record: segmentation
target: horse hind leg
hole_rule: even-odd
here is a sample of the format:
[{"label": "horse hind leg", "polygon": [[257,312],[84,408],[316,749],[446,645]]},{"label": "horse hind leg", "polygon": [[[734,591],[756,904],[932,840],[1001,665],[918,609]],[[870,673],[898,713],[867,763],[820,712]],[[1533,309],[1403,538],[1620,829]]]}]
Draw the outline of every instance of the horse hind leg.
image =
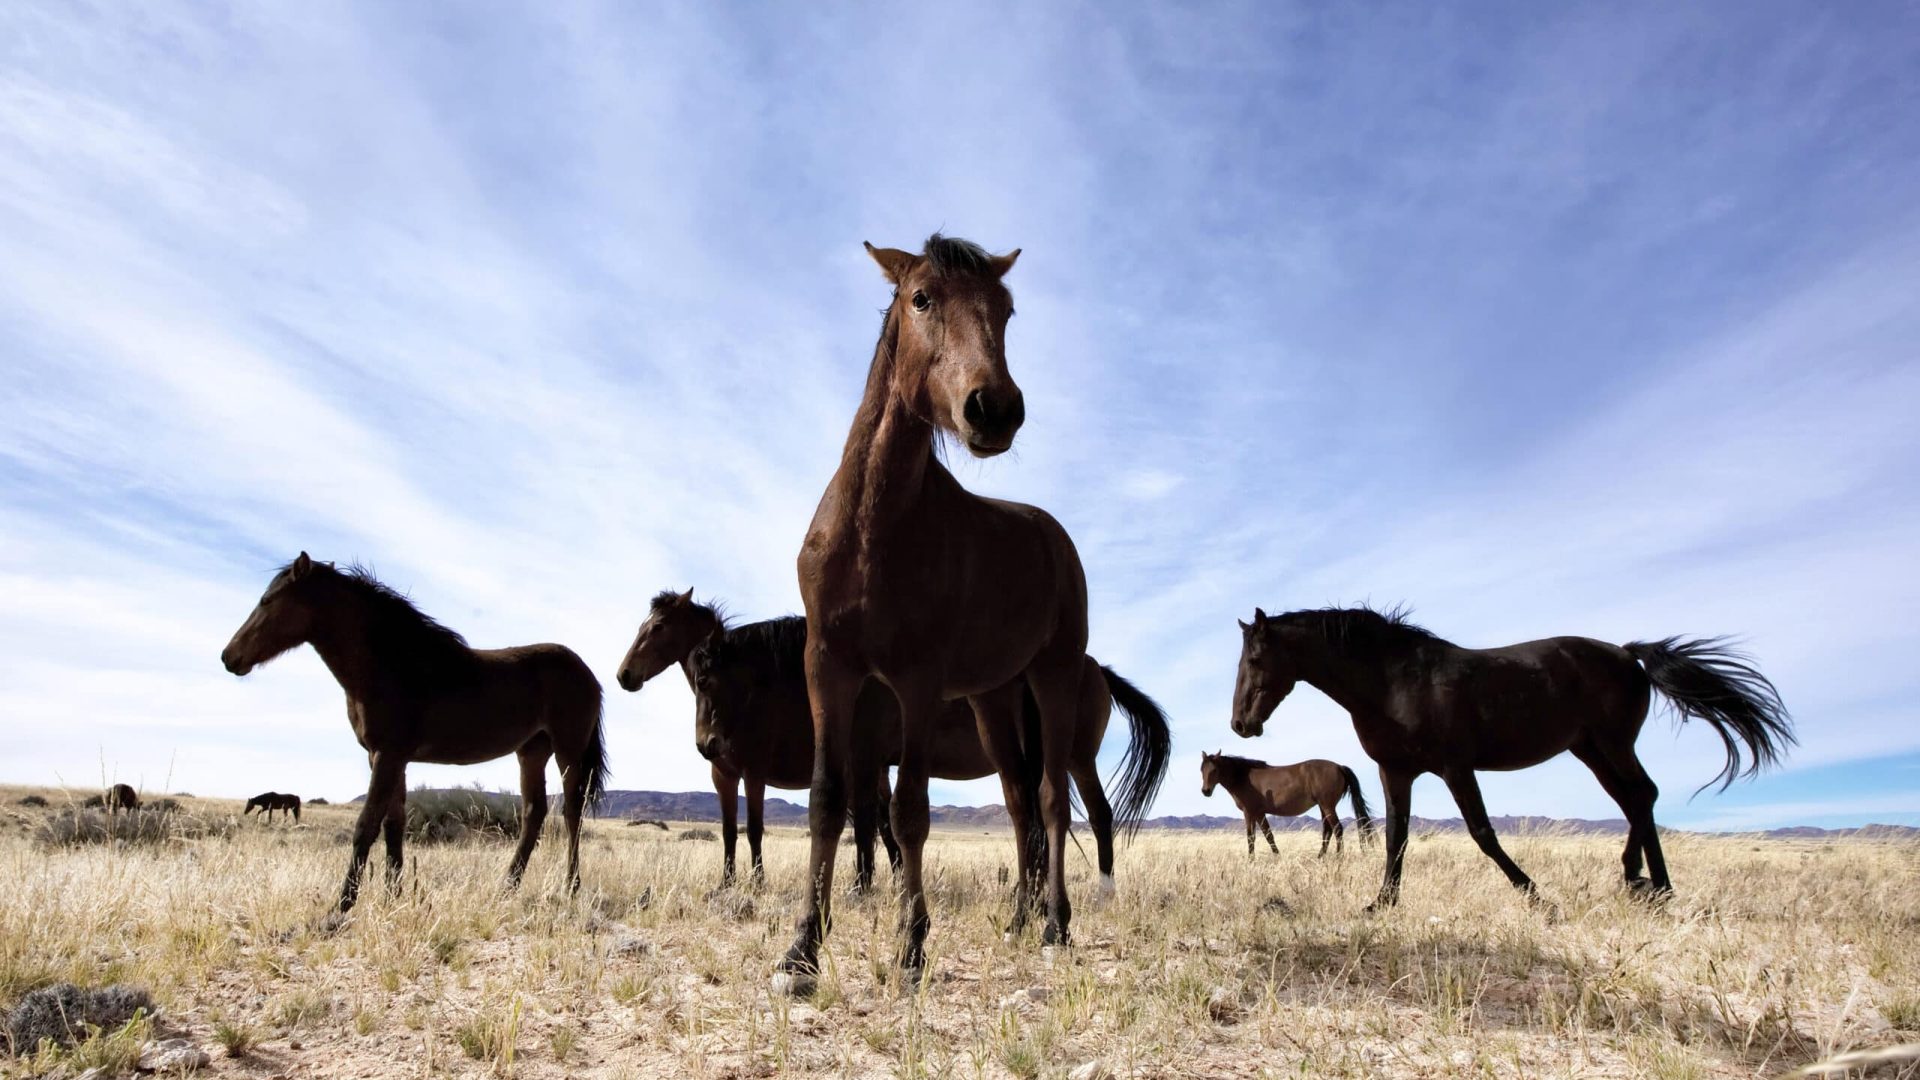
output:
[{"label": "horse hind leg", "polygon": [[[1649,891],[1655,895],[1670,894],[1671,887],[1652,812],[1658,793],[1657,786],[1647,773],[1630,746],[1619,750],[1603,749],[1596,745],[1584,745],[1574,748],[1575,756],[1588,765],[1602,785],[1621,808],[1629,822],[1629,832],[1623,862],[1627,887],[1636,891]],[[1645,866],[1651,872],[1651,880],[1641,876],[1644,855]]]},{"label": "horse hind leg", "polygon": [[1070,776],[1079,791],[1089,826],[1095,840],[1099,875],[1098,898],[1104,900],[1114,896],[1115,825],[1113,813],[1094,764],[1089,761],[1074,764]]},{"label": "horse hind leg", "polygon": [[383,826],[386,860],[386,883],[389,895],[398,895],[404,862],[405,806],[405,792],[401,790],[395,794],[389,805]]},{"label": "horse hind leg", "polygon": [[567,833],[567,890],[577,894],[581,884],[579,869],[579,846],[583,824],[584,809],[590,777],[589,770],[581,756],[576,756],[569,760],[562,760],[563,781],[562,811]]},{"label": "horse hind leg", "polygon": [[546,782],[546,767],[551,754],[551,741],[543,735],[525,745],[518,753],[522,799],[522,818],[520,836],[508,870],[508,887],[517,887],[539,839],[548,809]]},{"label": "horse hind leg", "polygon": [[1324,858],[1336,834],[1335,830],[1339,827],[1336,819],[1323,805],[1322,810],[1322,843],[1317,857]]},{"label": "horse hind leg", "polygon": [[1472,771],[1465,769],[1442,774],[1442,778],[1449,788],[1467,824],[1470,834],[1480,848],[1506,875],[1513,886],[1530,895],[1535,895],[1536,890],[1533,882],[1503,850],[1490,823],[1476,779]]},{"label": "horse hind leg", "polygon": [[1259,819],[1259,826],[1270,848],[1271,853],[1277,857],[1280,853],[1267,816],[1263,814]]}]

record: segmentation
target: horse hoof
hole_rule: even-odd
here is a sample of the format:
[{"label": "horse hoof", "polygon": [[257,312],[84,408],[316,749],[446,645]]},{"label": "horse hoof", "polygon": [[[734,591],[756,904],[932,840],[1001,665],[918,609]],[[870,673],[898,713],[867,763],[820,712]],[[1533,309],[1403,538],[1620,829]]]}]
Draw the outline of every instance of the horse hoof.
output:
[{"label": "horse hoof", "polygon": [[1096,901],[1101,902],[1111,901],[1116,895],[1117,890],[1114,878],[1110,875],[1102,874],[1100,877],[1095,896]]},{"label": "horse hoof", "polygon": [[1062,946],[1071,945],[1070,934],[1066,927],[1049,922],[1043,931],[1042,942],[1042,947]]},{"label": "horse hoof", "polygon": [[784,970],[775,972],[771,979],[770,990],[775,997],[804,998],[812,996],[817,988],[817,976],[805,972]]}]

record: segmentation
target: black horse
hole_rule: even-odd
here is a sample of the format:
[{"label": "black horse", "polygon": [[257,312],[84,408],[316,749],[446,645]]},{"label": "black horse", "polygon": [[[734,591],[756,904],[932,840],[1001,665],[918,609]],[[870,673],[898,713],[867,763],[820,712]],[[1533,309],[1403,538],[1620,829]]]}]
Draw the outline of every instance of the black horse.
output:
[{"label": "black horse", "polygon": [[[1528,768],[1568,750],[1590,768],[1630,822],[1623,861],[1628,887],[1664,895],[1672,891],[1652,813],[1658,790],[1634,752],[1655,689],[1670,701],[1683,719],[1705,719],[1727,748],[1722,790],[1743,772],[1740,743],[1747,747],[1746,776],[1776,762],[1794,740],[1790,718],[1774,686],[1723,639],[1683,641],[1676,638],[1616,645],[1588,638],[1559,637],[1485,650],[1460,648],[1407,621],[1402,612],[1361,609],[1300,610],[1272,617],[1257,609],[1252,624],[1242,622],[1243,644],[1234,697],[1232,729],[1243,737],[1254,737],[1297,681],[1307,681],[1349,711],[1362,747],[1379,765],[1386,801],[1387,863],[1376,908],[1397,901],[1407,835],[1411,784],[1421,773],[1434,772],[1448,785],[1478,846],[1522,889],[1532,894],[1533,883],[1502,849],[1492,829],[1474,772]],[[1643,858],[1652,880],[1642,877]]]},{"label": "black horse", "polygon": [[274,811],[289,812],[297,824],[300,819],[301,801],[297,795],[268,791],[249,799],[243,811],[243,818],[257,809],[263,811],[263,819],[271,822]]}]

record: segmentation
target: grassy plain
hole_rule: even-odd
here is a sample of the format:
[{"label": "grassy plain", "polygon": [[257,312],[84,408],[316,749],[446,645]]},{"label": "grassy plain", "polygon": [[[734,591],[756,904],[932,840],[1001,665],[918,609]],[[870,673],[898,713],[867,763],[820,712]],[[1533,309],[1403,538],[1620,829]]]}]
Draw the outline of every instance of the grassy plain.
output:
[{"label": "grassy plain", "polygon": [[[1316,860],[1317,835],[1282,832],[1282,854],[1249,860],[1237,833],[1148,833],[1120,854],[1118,898],[1096,907],[1090,867],[1072,851],[1076,948],[1042,951],[1035,938],[1005,943],[1007,836],[936,831],[928,857],[934,918],[932,977],[906,994],[892,980],[894,906],[889,896],[841,899],[818,996],[802,1003],[769,996],[768,972],[790,937],[806,852],[799,830],[772,830],[765,885],[717,894],[719,844],[681,834],[714,830],[591,822],[583,849],[584,891],[571,899],[560,888],[560,844],[545,843],[517,894],[500,888],[508,848],[497,840],[413,847],[400,896],[373,887],[344,929],[320,925],[344,867],[351,807],[309,807],[299,827],[251,820],[174,839],[47,846],[34,833],[77,796],[47,789],[0,789],[0,1007],[49,982],[141,984],[163,1010],[154,1023],[75,1050],[0,1059],[0,1076],[58,1075],[125,1061],[127,1045],[154,1034],[190,1037],[213,1055],[202,1075],[225,1077],[586,1076],[1080,1076],[1743,1077],[1776,1075],[1838,1052],[1920,1039],[1920,846],[1882,841],[1798,842],[1674,834],[1665,843],[1679,894],[1663,908],[1635,902],[1619,889],[1617,839],[1535,835],[1509,838],[1508,849],[1539,881],[1555,912],[1529,907],[1463,835],[1418,836],[1410,848],[1405,903],[1384,917],[1359,914],[1377,884],[1380,848],[1349,845],[1344,859]],[[182,812],[204,823],[238,814],[241,803],[183,798]],[[1883,1067],[1873,1075],[1920,1075],[1910,1062]],[[52,807],[17,805],[37,790]]]}]

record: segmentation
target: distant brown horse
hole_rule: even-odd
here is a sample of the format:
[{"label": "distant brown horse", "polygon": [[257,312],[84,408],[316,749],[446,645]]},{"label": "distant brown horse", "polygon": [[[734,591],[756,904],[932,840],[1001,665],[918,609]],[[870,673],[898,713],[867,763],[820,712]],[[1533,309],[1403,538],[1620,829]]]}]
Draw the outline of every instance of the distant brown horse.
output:
[{"label": "distant brown horse", "polygon": [[1268,815],[1296,816],[1318,806],[1322,817],[1322,843],[1319,855],[1324,858],[1331,840],[1343,852],[1343,828],[1338,811],[1338,799],[1349,795],[1363,839],[1370,839],[1373,827],[1359,782],[1351,769],[1325,759],[1311,759],[1290,765],[1273,766],[1259,760],[1216,753],[1201,756],[1202,796],[1211,797],[1216,785],[1225,787],[1245,817],[1249,856],[1254,855],[1256,822],[1275,855],[1279,850],[1267,819]]},{"label": "distant brown horse", "polygon": [[974,496],[938,460],[935,435],[947,431],[978,458],[1009,450],[1024,419],[1023,395],[1006,368],[1005,337],[1013,301],[1002,280],[1019,252],[994,257],[973,244],[935,235],[919,253],[867,247],[895,290],[839,466],[818,505],[796,564],[809,633],[804,662],[815,726],[816,761],[810,800],[810,890],[795,942],[780,962],[775,989],[804,992],[813,986],[819,944],[827,931],[834,861],[854,763],[856,700],[867,678],[877,678],[894,692],[901,709],[901,759],[892,806],[893,832],[902,849],[901,968],[908,983],[922,975],[928,918],[923,878],[931,740],[945,701],[965,696],[975,707],[981,738],[996,760],[1014,760],[1022,693],[1030,689],[1036,702],[1041,767],[1038,794],[1048,843],[1047,942],[1068,941],[1070,916],[1064,864],[1069,818],[1068,764],[1088,634],[1086,582],[1074,544],[1057,520],[1035,507]]},{"label": "distant brown horse", "polygon": [[111,817],[123,809],[131,812],[137,810],[140,804],[140,800],[134,788],[124,783],[116,783],[109,788],[105,800],[105,804]]},{"label": "distant brown horse", "polygon": [[269,792],[265,792],[248,800],[243,812],[243,817],[258,809],[262,810],[264,820],[271,821],[275,810],[290,813],[297,823],[301,814],[301,801],[297,795]]},{"label": "distant brown horse", "polygon": [[350,724],[369,758],[373,778],[353,835],[353,853],[338,905],[342,914],[353,907],[371,845],[384,826],[389,886],[398,887],[405,827],[405,770],[409,761],[473,765],[512,753],[519,757],[523,803],[522,832],[509,868],[509,882],[519,883],[548,811],[545,770],[549,757],[557,759],[563,779],[563,813],[569,831],[568,882],[578,888],[578,843],[583,806],[603,793],[607,770],[601,727],[601,690],[595,676],[573,651],[554,643],[478,651],[361,568],[341,571],[301,554],[274,575],[260,601],[221,655],[226,669],[238,676],[300,645],[311,643],[347,695]]},{"label": "distant brown horse", "polygon": [[[1634,751],[1655,690],[1666,696],[1683,719],[1699,718],[1712,725],[1727,749],[1723,789],[1741,772],[1740,740],[1749,752],[1748,776],[1774,762],[1794,740],[1789,716],[1773,684],[1719,640],[1635,642],[1620,646],[1588,638],[1558,637],[1491,649],[1464,649],[1410,623],[1401,612],[1358,608],[1297,611],[1273,617],[1256,608],[1252,624],[1242,622],[1243,644],[1235,690],[1232,727],[1242,737],[1254,737],[1298,680],[1310,683],[1348,711],[1363,749],[1379,764],[1386,800],[1387,863],[1376,908],[1397,902],[1408,829],[1411,785],[1420,773],[1435,772],[1449,787],[1474,840],[1520,890],[1533,894],[1533,882],[1500,847],[1481,797],[1475,770],[1521,770],[1570,750],[1592,772],[1629,819],[1623,863],[1628,887],[1663,895],[1672,891],[1651,809],[1658,792]],[[1652,881],[1641,876],[1643,856]]]}]

